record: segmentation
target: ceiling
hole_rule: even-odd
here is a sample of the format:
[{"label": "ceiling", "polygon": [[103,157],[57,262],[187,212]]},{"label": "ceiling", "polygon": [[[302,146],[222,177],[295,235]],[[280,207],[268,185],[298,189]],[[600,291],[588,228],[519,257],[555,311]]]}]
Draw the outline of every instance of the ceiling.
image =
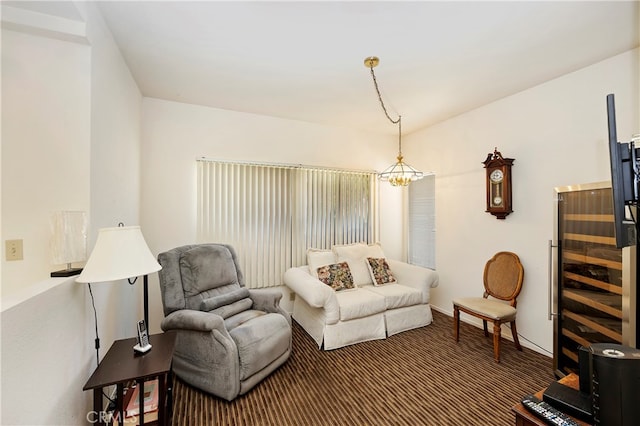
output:
[{"label": "ceiling", "polygon": [[98,5],[142,93],[146,96],[231,110],[393,134],[398,130],[387,121],[378,101],[369,70],[364,64],[364,58],[374,55],[381,59],[375,72],[386,106],[393,118],[401,113],[404,134],[430,125],[631,49],[640,45],[640,2],[514,1],[413,1],[320,1],[278,2],[256,1],[102,1]]}]

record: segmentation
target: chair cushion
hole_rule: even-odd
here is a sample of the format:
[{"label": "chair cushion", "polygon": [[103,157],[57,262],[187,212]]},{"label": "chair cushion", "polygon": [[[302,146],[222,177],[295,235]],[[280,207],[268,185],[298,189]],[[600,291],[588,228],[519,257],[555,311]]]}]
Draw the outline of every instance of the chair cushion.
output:
[{"label": "chair cushion", "polygon": [[337,298],[340,311],[340,321],[347,321],[353,319],[360,318],[375,314],[380,313],[385,311],[385,297],[363,289],[357,289],[353,291],[335,293]]},{"label": "chair cushion", "polygon": [[[272,313],[262,313],[238,325],[229,332],[237,347],[239,359],[240,381],[245,380],[263,369],[289,349],[291,340],[291,328],[283,315]],[[239,315],[246,315],[246,311]]]},{"label": "chair cushion", "polygon": [[497,320],[507,321],[515,318],[517,309],[505,303],[499,301],[477,297],[474,298],[461,298],[453,300],[453,304],[467,309],[468,310],[488,317]]},{"label": "chair cushion", "polygon": [[237,327],[253,319],[261,316],[266,315],[266,312],[258,310],[252,309],[248,309],[250,310],[245,310],[234,315],[230,316],[224,320],[224,324],[227,331],[230,332]]},{"label": "chair cushion", "polygon": [[244,287],[232,290],[227,293],[217,295],[202,300],[200,304],[200,310],[207,312],[211,311],[226,305],[232,304],[236,302],[245,298],[249,298],[250,294],[248,290]]},{"label": "chair cushion", "polygon": [[218,245],[201,245],[193,248],[183,253],[180,259],[180,269],[185,297],[197,295],[208,290],[232,284],[238,284],[238,288],[240,287],[235,264],[231,253],[226,247]]},{"label": "chair cushion", "polygon": [[318,278],[317,269],[320,267],[336,263],[336,258],[334,252],[331,250],[324,250],[311,248],[307,250],[307,263],[309,267],[309,272],[313,277]]},{"label": "chair cushion", "polygon": [[251,309],[253,302],[250,298],[244,298],[235,302],[225,305],[219,307],[210,311],[210,312],[218,315],[225,319],[247,310]]},{"label": "chair cushion", "polygon": [[417,305],[422,303],[422,293],[420,290],[399,284],[389,284],[382,286],[369,286],[365,288],[368,291],[375,293],[384,297],[386,309],[392,309],[409,306]]}]

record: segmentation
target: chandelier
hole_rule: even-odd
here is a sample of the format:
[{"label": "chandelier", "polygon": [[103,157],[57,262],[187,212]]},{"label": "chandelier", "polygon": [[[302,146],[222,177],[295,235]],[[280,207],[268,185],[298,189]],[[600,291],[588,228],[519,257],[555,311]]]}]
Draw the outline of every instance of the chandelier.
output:
[{"label": "chandelier", "polygon": [[407,186],[412,182],[423,178],[424,174],[403,161],[401,146],[402,133],[401,128],[401,118],[400,114],[396,120],[392,119],[388,113],[383,101],[378,85],[373,68],[379,64],[379,58],[373,56],[365,59],[364,63],[370,70],[374,85],[379,101],[388,120],[393,124],[398,124],[398,151],[397,162],[390,166],[378,175],[378,178],[383,181],[387,181],[393,186]]}]

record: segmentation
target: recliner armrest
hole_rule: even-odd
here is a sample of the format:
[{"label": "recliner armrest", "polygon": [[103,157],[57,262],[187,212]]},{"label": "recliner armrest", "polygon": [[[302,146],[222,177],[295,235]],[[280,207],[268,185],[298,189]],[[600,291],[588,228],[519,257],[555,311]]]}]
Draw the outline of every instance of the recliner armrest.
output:
[{"label": "recliner armrest", "polygon": [[226,333],[223,319],[218,315],[212,313],[185,309],[183,310],[175,311],[166,316],[162,321],[161,325],[162,331],[177,330],[186,330],[208,332],[215,330],[220,330]]},{"label": "recliner armrest", "polygon": [[281,291],[273,289],[249,289],[249,296],[253,301],[253,308],[259,310],[270,312],[278,312],[279,303],[283,295]]},{"label": "recliner armrest", "polygon": [[259,310],[270,313],[278,313],[284,316],[291,325],[291,320],[290,316],[280,305],[280,301],[284,295],[280,290],[272,289],[249,289],[249,296],[253,302],[253,309]]}]

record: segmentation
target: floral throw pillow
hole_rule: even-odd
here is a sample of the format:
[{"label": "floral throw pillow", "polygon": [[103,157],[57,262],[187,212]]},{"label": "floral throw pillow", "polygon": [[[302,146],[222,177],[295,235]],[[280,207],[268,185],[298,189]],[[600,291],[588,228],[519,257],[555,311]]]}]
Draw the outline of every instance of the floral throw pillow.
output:
[{"label": "floral throw pillow", "polygon": [[347,262],[342,262],[340,263],[327,265],[317,268],[318,279],[329,286],[336,291],[355,289],[354,281]]},{"label": "floral throw pillow", "polygon": [[375,286],[387,284],[397,282],[391,271],[387,262],[385,258],[375,258],[367,257],[367,265],[373,282]]}]

